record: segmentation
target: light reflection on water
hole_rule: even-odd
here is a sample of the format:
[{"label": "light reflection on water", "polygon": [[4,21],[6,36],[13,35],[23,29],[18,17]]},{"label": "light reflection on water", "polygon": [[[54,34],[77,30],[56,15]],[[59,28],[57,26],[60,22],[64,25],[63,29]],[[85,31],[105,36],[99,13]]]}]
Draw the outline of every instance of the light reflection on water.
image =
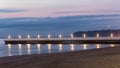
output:
[{"label": "light reflection on water", "polygon": [[97,44],[96,47],[98,50],[100,48],[100,44]]},{"label": "light reflection on water", "polygon": [[112,44],[111,43],[110,47],[114,47],[116,45]]},{"label": "light reflection on water", "polygon": [[41,45],[39,44],[37,44],[37,49],[39,55],[40,53],[40,49]]},{"label": "light reflection on water", "polygon": [[11,44],[8,44],[8,56],[12,56],[11,49]]},{"label": "light reflection on water", "polygon": [[60,44],[58,45],[59,47],[59,52],[62,52],[62,46],[64,45]]},{"label": "light reflection on water", "polygon": [[70,50],[73,51],[74,51],[74,44],[70,44]]},{"label": "light reflection on water", "polygon": [[31,53],[31,44],[27,44],[27,50],[29,56]]},{"label": "light reflection on water", "polygon": [[86,50],[87,48],[87,44],[83,44],[83,49]]},{"label": "light reflection on water", "polygon": [[22,45],[20,44],[18,44],[19,55],[22,55]]},{"label": "light reflection on water", "polygon": [[[107,47],[113,47],[118,45],[112,44],[34,44],[36,45],[30,44],[25,44],[27,45],[19,44],[15,45],[7,44],[7,45],[6,49],[7,47],[6,51],[4,48],[4,53],[7,53],[7,55],[4,55],[0,54],[0,57],[6,56],[21,55],[29,54],[27,55],[34,54],[48,53],[61,52],[66,52],[71,51],[84,50],[93,49],[97,49]],[[4,47],[6,46],[5,44]]]},{"label": "light reflection on water", "polygon": [[48,53],[51,53],[51,44],[47,44],[48,48]]}]

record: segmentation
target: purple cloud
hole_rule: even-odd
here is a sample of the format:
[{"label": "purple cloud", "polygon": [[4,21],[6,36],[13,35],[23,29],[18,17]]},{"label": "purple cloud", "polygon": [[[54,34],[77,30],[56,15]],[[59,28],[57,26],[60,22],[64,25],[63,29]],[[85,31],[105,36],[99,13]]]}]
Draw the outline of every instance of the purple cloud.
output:
[{"label": "purple cloud", "polygon": [[120,12],[120,10],[82,10],[80,11],[63,11],[53,12],[53,14],[65,14],[78,13],[88,13],[93,12],[91,13],[98,12],[107,12],[105,13],[110,12]]},{"label": "purple cloud", "polygon": [[18,12],[22,12],[26,10],[16,9],[0,9],[0,13],[11,13]]}]

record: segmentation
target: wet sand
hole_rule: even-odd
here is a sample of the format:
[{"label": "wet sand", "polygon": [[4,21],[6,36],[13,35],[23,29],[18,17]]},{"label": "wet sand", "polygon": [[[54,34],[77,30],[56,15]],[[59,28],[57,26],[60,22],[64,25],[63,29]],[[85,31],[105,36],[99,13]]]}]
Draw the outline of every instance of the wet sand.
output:
[{"label": "wet sand", "polygon": [[60,53],[47,54],[35,55],[28,55],[20,56],[4,57],[0,58],[0,68],[120,68],[120,48],[119,46],[117,47],[106,48],[98,49],[91,50],[81,51],[72,52]]}]

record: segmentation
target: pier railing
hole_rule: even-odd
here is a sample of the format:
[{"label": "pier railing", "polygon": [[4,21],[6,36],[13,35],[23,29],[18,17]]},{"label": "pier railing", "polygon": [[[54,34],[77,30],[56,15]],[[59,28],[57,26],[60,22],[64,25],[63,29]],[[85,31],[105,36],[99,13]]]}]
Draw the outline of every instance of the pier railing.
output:
[{"label": "pier railing", "polygon": [[120,40],[120,37],[112,37],[114,38],[106,37],[99,37],[101,38],[91,37],[84,38],[80,37],[75,37],[77,38],[38,38],[40,39],[36,38],[28,38],[30,39],[26,38],[19,38],[21,39],[17,38],[13,38],[7,39],[5,40],[15,40],[13,41],[17,40],[15,41],[20,40]]}]

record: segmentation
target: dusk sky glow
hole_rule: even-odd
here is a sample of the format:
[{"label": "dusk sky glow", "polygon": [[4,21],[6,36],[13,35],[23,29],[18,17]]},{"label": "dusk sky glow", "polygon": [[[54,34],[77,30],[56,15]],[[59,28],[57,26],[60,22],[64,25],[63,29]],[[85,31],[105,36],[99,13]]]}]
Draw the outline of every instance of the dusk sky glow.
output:
[{"label": "dusk sky glow", "polygon": [[120,4],[120,1],[118,0],[8,0],[10,1],[6,0],[0,0],[0,18],[4,18],[19,17],[53,17],[62,16],[79,15],[86,15],[99,14],[97,15],[102,14],[120,14],[120,9],[119,11],[120,7],[119,8]]}]

